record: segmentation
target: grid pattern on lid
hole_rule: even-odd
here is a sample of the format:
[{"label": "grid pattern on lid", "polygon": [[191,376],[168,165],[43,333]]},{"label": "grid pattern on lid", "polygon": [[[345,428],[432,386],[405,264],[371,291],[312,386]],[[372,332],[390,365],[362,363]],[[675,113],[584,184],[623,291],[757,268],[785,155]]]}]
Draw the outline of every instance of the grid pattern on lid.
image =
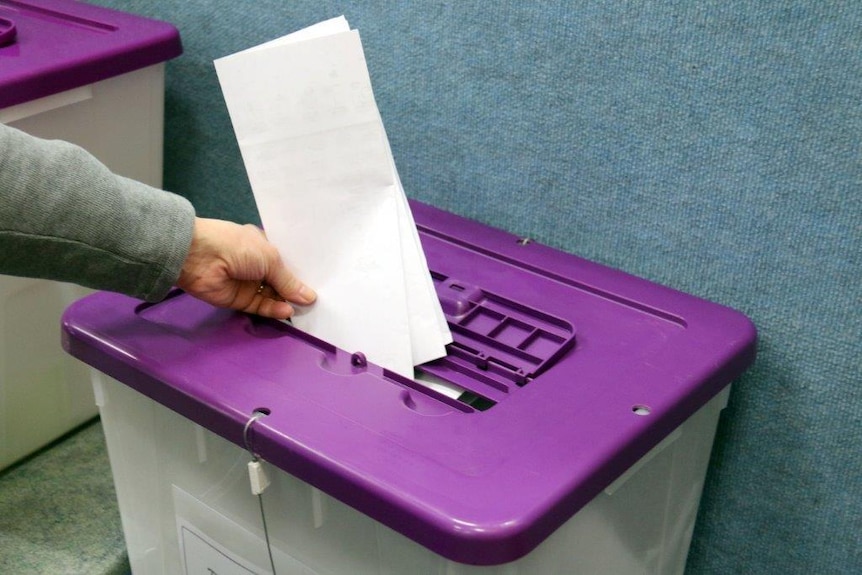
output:
[{"label": "grid pattern on lid", "polygon": [[466,390],[467,401],[483,410],[494,405],[550,367],[575,346],[575,328],[567,321],[458,280],[432,271],[435,287],[454,340],[447,348],[447,356],[419,367],[419,372],[431,374]]}]

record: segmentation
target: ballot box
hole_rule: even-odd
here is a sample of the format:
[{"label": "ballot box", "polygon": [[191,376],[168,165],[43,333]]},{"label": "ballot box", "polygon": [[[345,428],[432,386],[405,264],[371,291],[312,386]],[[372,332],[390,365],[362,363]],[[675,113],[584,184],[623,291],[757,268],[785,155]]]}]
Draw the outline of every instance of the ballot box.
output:
[{"label": "ballot box", "polygon": [[135,573],[261,573],[350,574],[679,573],[683,571],[717,422],[733,381],[754,361],[756,333],[741,313],[415,202],[411,205],[439,298],[454,338],[445,357],[417,367],[415,379],[401,376],[366,361],[361,349],[340,349],[284,323],[211,307],[177,290],[161,303],[147,304],[122,295],[97,293],[70,305],[63,318],[63,347],[95,370],[94,385],[104,427],[131,564]]},{"label": "ballot box", "polygon": [[[160,187],[162,178],[164,62],[182,53],[178,30],[168,24],[68,0],[0,0],[0,122],[43,138],[68,140],[87,149],[115,172]],[[0,470],[97,415],[88,372],[62,352],[57,324],[64,307],[87,292],[82,288],[67,284],[0,276]]]}]

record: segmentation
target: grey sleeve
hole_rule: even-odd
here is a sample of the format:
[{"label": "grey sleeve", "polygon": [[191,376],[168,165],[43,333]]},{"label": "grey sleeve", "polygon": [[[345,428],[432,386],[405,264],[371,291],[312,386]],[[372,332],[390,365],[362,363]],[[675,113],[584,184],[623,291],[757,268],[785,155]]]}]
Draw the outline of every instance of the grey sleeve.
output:
[{"label": "grey sleeve", "polygon": [[190,246],[195,216],[191,203],[181,197],[114,174],[83,149],[65,142],[41,140],[0,123],[0,274],[68,281],[93,288],[119,292],[151,301],[162,299],[177,279]]}]

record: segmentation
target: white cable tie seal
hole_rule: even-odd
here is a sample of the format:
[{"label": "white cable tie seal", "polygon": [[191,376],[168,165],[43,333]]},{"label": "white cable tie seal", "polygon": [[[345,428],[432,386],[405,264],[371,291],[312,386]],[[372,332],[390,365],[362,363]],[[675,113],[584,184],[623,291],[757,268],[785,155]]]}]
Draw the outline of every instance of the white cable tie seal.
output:
[{"label": "white cable tie seal", "polygon": [[249,432],[252,425],[260,418],[266,416],[266,413],[259,411],[255,411],[245,425],[243,432],[243,440],[246,450],[252,455],[252,460],[247,463],[251,490],[253,495],[260,495],[270,485],[270,481],[260,459],[252,447],[249,437]]}]

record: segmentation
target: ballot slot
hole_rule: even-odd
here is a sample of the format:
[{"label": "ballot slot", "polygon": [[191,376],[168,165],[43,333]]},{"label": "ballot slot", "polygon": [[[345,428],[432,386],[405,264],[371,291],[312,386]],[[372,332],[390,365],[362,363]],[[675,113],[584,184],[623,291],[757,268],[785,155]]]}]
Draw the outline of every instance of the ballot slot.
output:
[{"label": "ballot slot", "polygon": [[[504,297],[461,280],[431,271],[436,291],[453,337],[444,357],[416,366],[412,380],[387,369],[375,370],[385,380],[406,389],[410,396],[404,399],[405,405],[423,407],[425,401],[415,396],[417,392],[464,414],[487,411],[508,398],[546,371],[575,347],[575,328],[570,322]],[[135,309],[136,315],[161,329],[183,338],[193,346],[205,346],[205,340],[217,332],[242,331],[261,339],[289,338],[302,348],[312,348],[320,359],[317,367],[337,375],[357,375],[369,370],[363,353],[359,350],[342,350],[287,323],[215,308],[193,298],[181,297],[182,290],[174,290],[160,303],[140,303]]]},{"label": "ballot slot", "polygon": [[[202,340],[215,331],[239,330],[261,339],[271,339],[289,337],[326,355],[335,357],[337,350],[333,345],[292,326],[289,321],[278,321],[251,314],[241,314],[228,309],[216,308],[195,298],[183,297],[185,293],[182,289],[172,289],[164,299],[158,302],[143,302],[136,306],[134,313],[141,318],[191,342]],[[363,371],[347,361],[348,373],[356,373]]]}]

